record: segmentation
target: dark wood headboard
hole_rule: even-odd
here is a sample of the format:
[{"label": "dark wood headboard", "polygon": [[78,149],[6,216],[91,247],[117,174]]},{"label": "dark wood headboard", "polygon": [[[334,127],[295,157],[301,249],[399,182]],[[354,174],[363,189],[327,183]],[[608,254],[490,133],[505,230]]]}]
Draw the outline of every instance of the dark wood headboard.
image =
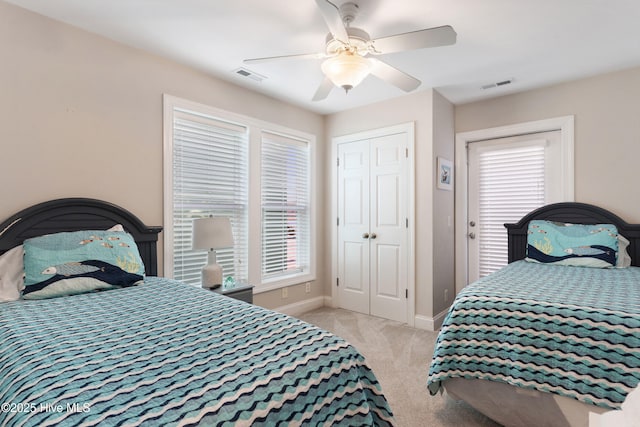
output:
[{"label": "dark wood headboard", "polygon": [[65,231],[88,230],[105,230],[117,224],[121,224],[127,232],[132,235],[138,246],[141,257],[145,265],[145,271],[147,275],[157,275],[157,246],[158,234],[162,231],[162,227],[148,227],[138,218],[130,212],[114,204],[99,200],[87,198],[65,198],[44,202],[27,208],[15,214],[0,224],[0,254],[23,243],[25,239],[42,235]]},{"label": "dark wood headboard", "polygon": [[596,224],[603,223],[614,224],[617,228],[619,233],[630,241],[628,251],[634,266],[640,266],[640,224],[629,224],[616,215],[607,210],[600,207],[584,203],[570,202],[564,202],[544,206],[529,213],[518,222],[514,224],[505,224],[508,235],[508,259],[509,263],[525,258],[526,254],[527,236],[528,225],[531,220],[546,220],[566,223],[587,224]]}]

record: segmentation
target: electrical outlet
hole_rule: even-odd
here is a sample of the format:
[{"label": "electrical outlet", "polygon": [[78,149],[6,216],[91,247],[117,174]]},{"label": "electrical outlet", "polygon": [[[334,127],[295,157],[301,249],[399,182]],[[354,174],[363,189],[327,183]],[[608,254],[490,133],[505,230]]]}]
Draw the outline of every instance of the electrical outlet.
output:
[{"label": "electrical outlet", "polygon": [[449,291],[450,290],[446,289],[444,291],[444,301],[445,303],[449,301]]},{"label": "electrical outlet", "polygon": [[305,291],[306,293],[310,293],[311,291],[311,286],[310,282],[307,282],[305,285]]},{"label": "electrical outlet", "polygon": [[288,289],[289,288],[285,287],[283,288],[282,289],[282,297],[283,299],[288,298]]}]

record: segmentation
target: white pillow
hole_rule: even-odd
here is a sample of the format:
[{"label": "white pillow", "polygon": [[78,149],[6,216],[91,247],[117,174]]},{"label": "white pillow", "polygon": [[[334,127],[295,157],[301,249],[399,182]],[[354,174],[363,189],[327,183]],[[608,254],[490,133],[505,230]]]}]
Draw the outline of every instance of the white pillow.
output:
[{"label": "white pillow", "polygon": [[24,288],[24,274],[23,259],[24,255],[23,246],[19,245],[0,256],[0,301],[14,301],[20,299],[21,292]]},{"label": "white pillow", "polygon": [[631,258],[628,253],[627,248],[630,243],[624,236],[618,234],[618,252],[617,256],[616,267],[621,268],[625,268],[631,266]]}]

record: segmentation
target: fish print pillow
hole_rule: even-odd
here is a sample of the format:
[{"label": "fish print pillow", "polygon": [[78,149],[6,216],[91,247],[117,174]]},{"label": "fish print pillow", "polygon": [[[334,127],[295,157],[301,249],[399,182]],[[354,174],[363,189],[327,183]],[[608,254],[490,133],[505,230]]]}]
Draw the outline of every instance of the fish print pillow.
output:
[{"label": "fish print pillow", "polygon": [[82,231],[57,233],[24,240],[24,251],[25,287],[23,291],[23,299],[41,299],[130,286],[140,283],[144,277],[144,265],[139,254],[137,246],[132,236],[126,232],[114,231],[90,230]]},{"label": "fish print pillow", "polygon": [[615,225],[609,224],[586,225],[580,224],[569,224],[539,220],[531,220],[528,227],[527,246],[527,255],[525,259],[532,262],[577,266],[603,268],[616,266],[618,250],[618,231]]}]

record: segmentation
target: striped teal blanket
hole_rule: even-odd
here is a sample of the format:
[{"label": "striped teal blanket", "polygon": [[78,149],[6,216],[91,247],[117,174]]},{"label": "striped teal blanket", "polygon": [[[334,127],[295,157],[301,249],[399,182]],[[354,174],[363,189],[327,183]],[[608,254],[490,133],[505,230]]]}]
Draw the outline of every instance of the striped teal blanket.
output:
[{"label": "striped teal blanket", "polygon": [[340,338],[293,318],[170,280],[148,277],[141,286],[39,301],[19,301],[0,304],[0,426],[65,426],[88,425],[129,426],[210,425],[223,426],[358,425],[393,425],[392,414],[378,382],[360,354]]},{"label": "striped teal blanket", "polygon": [[455,377],[485,379],[570,397],[585,403],[613,409],[619,408],[625,397],[640,381],[640,268],[606,269],[545,265],[519,261],[470,285],[458,295],[445,320],[439,335],[429,373],[428,386],[431,393],[436,394],[444,380]]}]

